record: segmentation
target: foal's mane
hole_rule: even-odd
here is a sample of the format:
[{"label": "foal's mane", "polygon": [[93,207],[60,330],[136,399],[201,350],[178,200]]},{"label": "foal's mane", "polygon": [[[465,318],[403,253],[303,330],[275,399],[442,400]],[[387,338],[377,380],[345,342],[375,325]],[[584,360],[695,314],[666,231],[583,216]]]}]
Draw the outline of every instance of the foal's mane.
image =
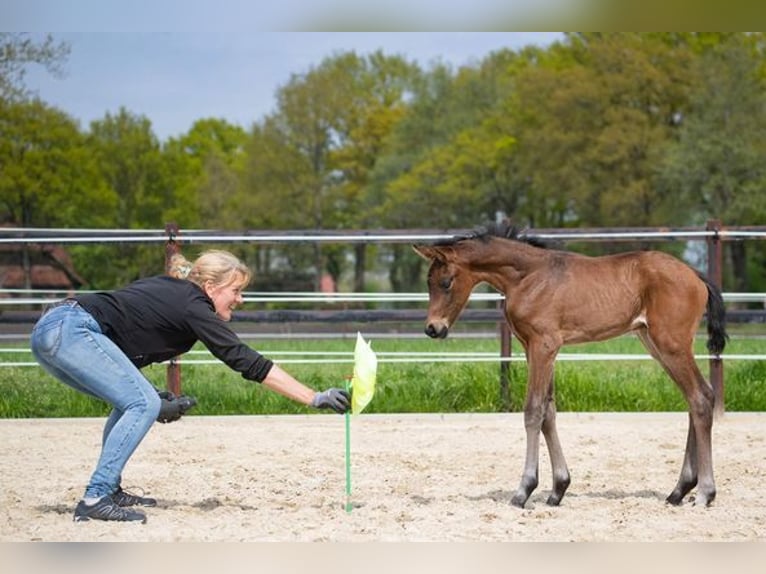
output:
[{"label": "foal's mane", "polygon": [[497,223],[491,223],[474,228],[471,232],[464,234],[456,235],[451,238],[445,239],[434,244],[438,246],[445,246],[454,245],[466,240],[478,240],[486,244],[492,238],[500,238],[513,240],[528,244],[537,247],[546,248],[549,246],[542,240],[533,236],[527,235],[527,229],[521,229],[507,220]]}]

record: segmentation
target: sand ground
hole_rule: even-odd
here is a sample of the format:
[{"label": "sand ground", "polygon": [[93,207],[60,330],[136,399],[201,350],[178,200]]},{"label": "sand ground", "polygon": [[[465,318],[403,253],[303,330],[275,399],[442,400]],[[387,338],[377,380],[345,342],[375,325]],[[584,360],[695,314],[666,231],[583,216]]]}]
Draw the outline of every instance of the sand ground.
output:
[{"label": "sand ground", "polygon": [[159,499],[158,507],[147,509],[148,523],[72,523],[72,514],[97,457],[103,419],[48,419],[0,420],[0,541],[297,542],[378,542],[382,541],[485,542],[766,541],[766,507],[763,488],[766,477],[766,413],[728,413],[714,425],[714,457],[718,496],[711,507],[669,506],[663,501],[676,482],[683,456],[687,419],[684,413],[619,414],[615,413],[559,413],[559,430],[572,477],[571,487],[559,508],[545,505],[551,482],[549,461],[544,448],[540,466],[540,485],[522,510],[508,504],[520,477],[524,453],[523,415],[513,413],[445,415],[361,415],[351,418],[351,511],[346,511],[345,419],[336,415],[224,417],[188,416],[176,423],[154,426],[125,469],[123,486]]}]

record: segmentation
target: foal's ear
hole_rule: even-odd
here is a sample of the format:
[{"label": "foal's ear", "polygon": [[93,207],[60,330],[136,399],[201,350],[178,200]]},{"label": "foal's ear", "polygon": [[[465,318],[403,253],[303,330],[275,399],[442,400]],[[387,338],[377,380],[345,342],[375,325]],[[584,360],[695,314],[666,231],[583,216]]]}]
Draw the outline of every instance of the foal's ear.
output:
[{"label": "foal's ear", "polygon": [[419,255],[428,261],[439,260],[443,261],[444,257],[440,250],[434,246],[424,245],[412,245],[413,250]]}]

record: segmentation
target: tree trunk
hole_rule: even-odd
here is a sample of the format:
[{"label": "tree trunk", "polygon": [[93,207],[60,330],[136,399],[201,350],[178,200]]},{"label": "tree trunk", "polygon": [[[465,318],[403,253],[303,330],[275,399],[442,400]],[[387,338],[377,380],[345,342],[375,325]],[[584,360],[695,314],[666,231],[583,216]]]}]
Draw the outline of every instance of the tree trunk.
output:
[{"label": "tree trunk", "polygon": [[733,290],[736,292],[747,292],[748,289],[746,246],[744,242],[731,242],[729,245],[732,263],[733,283],[734,281]]},{"label": "tree trunk", "polygon": [[393,260],[389,275],[393,292],[407,292],[424,289],[424,285],[420,285],[420,272],[423,260],[418,256],[414,254],[409,246],[405,245],[393,245]]},{"label": "tree trunk", "polygon": [[366,258],[367,247],[366,243],[359,243],[354,246],[355,256],[354,283],[354,292],[359,293],[363,293],[365,289],[365,280]]}]

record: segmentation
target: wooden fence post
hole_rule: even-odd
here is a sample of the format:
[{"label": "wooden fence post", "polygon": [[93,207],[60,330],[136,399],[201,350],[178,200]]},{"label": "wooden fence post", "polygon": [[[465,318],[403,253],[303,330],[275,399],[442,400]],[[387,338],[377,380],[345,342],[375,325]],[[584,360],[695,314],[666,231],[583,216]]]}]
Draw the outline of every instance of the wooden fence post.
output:
[{"label": "wooden fence post", "polygon": [[[722,228],[720,220],[713,219],[707,221],[706,230],[714,232],[714,236],[706,238],[707,250],[708,278],[715,285],[722,290],[722,279],[723,253],[722,244],[719,233]],[[713,388],[715,399],[717,405],[724,405],[725,396],[724,389],[723,366],[723,360],[719,357],[714,357],[709,360],[709,365],[710,381]]]},{"label": "wooden fence post", "polygon": [[[165,271],[167,274],[170,270],[170,262],[173,255],[180,252],[180,241],[178,238],[179,229],[176,223],[166,223],[165,227],[165,231],[168,236],[165,246]],[[177,396],[181,394],[181,374],[179,361],[176,356],[169,363],[167,367],[166,378],[166,382],[167,390],[171,392]]]}]

